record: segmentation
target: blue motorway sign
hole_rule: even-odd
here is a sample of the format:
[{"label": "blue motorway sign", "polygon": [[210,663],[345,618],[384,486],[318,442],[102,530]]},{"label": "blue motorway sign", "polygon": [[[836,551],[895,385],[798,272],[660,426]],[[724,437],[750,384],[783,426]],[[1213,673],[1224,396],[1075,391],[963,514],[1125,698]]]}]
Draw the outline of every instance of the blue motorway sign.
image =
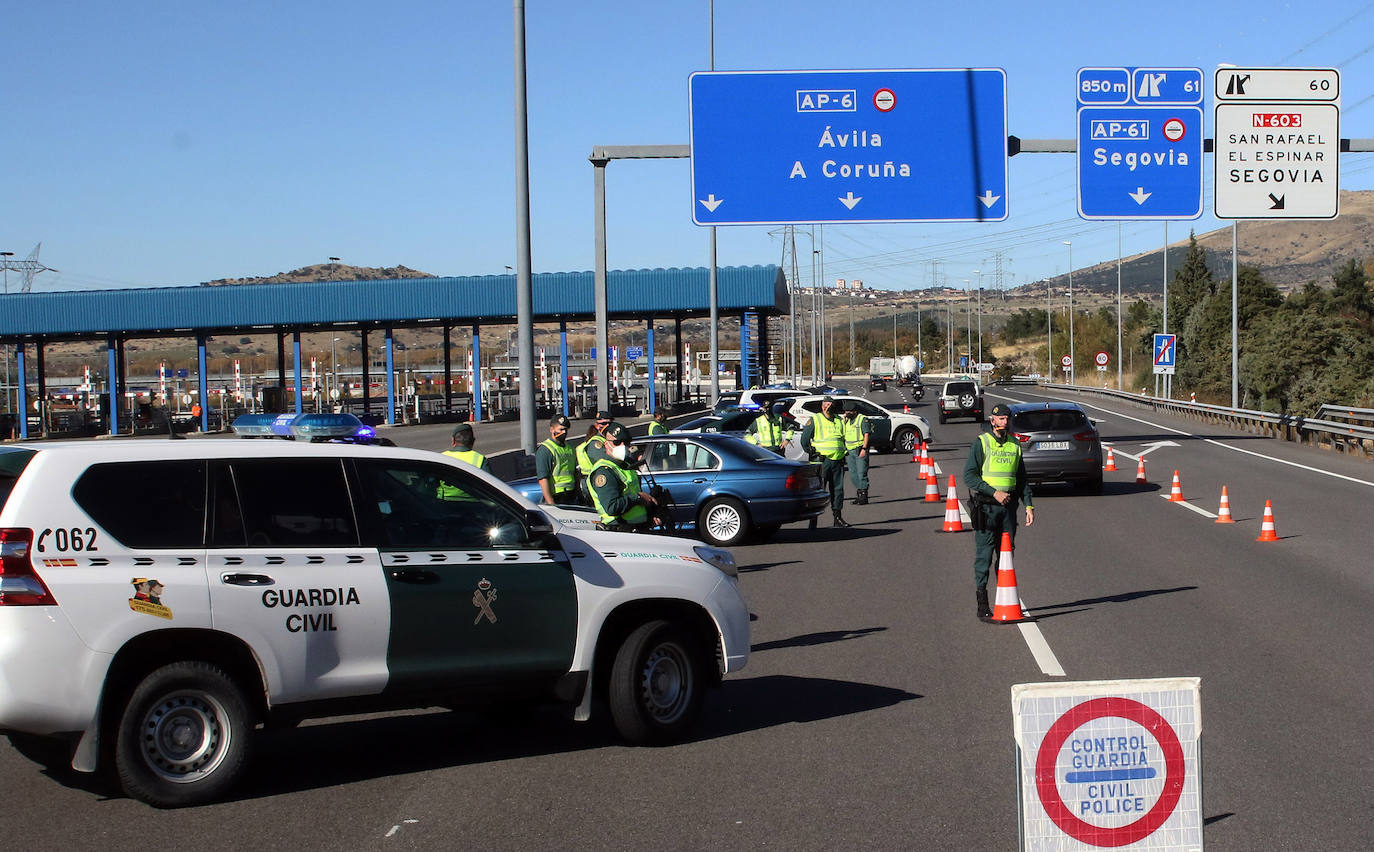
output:
[{"label": "blue motorway sign", "polygon": [[1175,334],[1156,333],[1153,337],[1153,362],[1155,374],[1171,374],[1175,373],[1177,347]]},{"label": "blue motorway sign", "polygon": [[1201,69],[1193,68],[1081,68],[1077,80],[1078,126],[1078,214],[1085,219],[1184,219],[1200,217],[1203,209],[1202,159],[1204,130],[1202,109],[1203,81]]},{"label": "blue motorway sign", "polygon": [[911,69],[899,70],[753,72],[700,72],[690,75],[692,218],[699,225],[917,221],[999,221],[1007,219],[1007,159],[1006,76],[1002,69]]},{"label": "blue motorway sign", "polygon": [[626,358],[630,361],[636,361],[643,356],[644,351],[642,346],[627,346],[626,351]]}]

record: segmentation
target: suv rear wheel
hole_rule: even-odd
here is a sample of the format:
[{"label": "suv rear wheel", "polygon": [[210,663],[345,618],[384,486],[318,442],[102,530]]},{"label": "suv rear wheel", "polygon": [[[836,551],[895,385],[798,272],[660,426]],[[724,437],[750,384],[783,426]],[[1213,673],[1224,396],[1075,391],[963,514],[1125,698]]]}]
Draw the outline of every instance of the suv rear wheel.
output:
[{"label": "suv rear wheel", "polygon": [[181,661],[164,666],[148,674],[133,691],[118,722],[115,749],[115,767],[122,788],[128,795],[158,807],[181,807],[205,802],[221,796],[239,777],[247,761],[251,728],[247,704],[239,686],[219,667],[200,661]]}]

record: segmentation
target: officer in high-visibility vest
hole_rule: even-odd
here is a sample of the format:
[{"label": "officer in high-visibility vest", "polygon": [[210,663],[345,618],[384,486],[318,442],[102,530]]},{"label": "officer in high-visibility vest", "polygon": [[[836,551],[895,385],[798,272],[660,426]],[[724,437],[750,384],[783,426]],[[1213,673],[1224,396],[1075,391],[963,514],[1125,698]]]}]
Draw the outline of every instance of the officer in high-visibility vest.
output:
[{"label": "officer in high-visibility vest", "polygon": [[835,528],[852,526],[842,518],[844,498],[844,480],[846,457],[843,420],[838,414],[839,401],[828,396],[821,402],[821,412],[808,420],[801,436],[801,445],[813,460],[820,459],[822,477],[830,493]]},{"label": "officer in high-visibility vest", "polygon": [[596,415],[595,421],[588,429],[585,439],[574,449],[578,472],[581,478],[580,488],[588,504],[590,504],[590,495],[587,483],[598,454],[604,447],[604,431],[612,422],[610,414],[607,410],[599,410]]},{"label": "officer in high-visibility vest", "polygon": [[844,403],[844,430],[847,455],[847,466],[856,490],[855,505],[864,505],[868,503],[869,479],[868,475],[870,447],[872,427],[865,416],[859,412],[858,403],[847,399]]},{"label": "officer in high-visibility vest", "polygon": [[[453,429],[450,450],[444,451],[443,455],[449,456],[484,471],[490,472],[490,466],[485,456],[473,449],[475,438],[471,424],[461,422]],[[437,494],[440,499],[449,500],[470,500],[475,499],[457,485],[442,481],[438,485]]]},{"label": "officer in high-visibility vest", "polygon": [[663,434],[667,434],[669,430],[666,425],[667,409],[662,407],[657,407],[654,411],[652,420],[649,425],[647,434],[651,436]]},{"label": "officer in high-visibility vest", "polygon": [[579,475],[574,447],[566,445],[566,437],[571,421],[564,415],[558,414],[551,419],[549,425],[550,437],[536,448],[535,457],[536,473],[541,489],[544,503],[553,505],[560,504],[569,505],[578,503],[580,499],[578,484]]},{"label": "officer in high-visibility vest", "polygon": [[782,414],[788,409],[785,402],[776,402],[771,408],[751,422],[744,436],[744,440],[775,452],[779,455],[783,455],[794,436],[792,429],[782,420]]},{"label": "officer in high-visibility vest", "polygon": [[653,527],[653,513],[657,511],[657,505],[650,493],[642,489],[638,472],[634,469],[640,460],[629,451],[629,430],[623,424],[611,423],[604,434],[604,447],[593,467],[589,487],[593,504],[600,516],[599,529],[644,531]]},{"label": "officer in high-visibility vest", "polygon": [[1010,533],[1014,541],[1016,529],[1016,510],[1018,502],[1024,502],[1026,527],[1034,522],[1033,494],[1027,475],[1020,443],[1008,433],[1010,410],[1007,405],[999,403],[993,408],[989,417],[990,431],[983,431],[972,444],[964,470],[964,480],[970,492],[970,505],[976,545],[974,572],[978,618],[991,618],[987,585],[993,560],[998,558],[1002,532]]}]

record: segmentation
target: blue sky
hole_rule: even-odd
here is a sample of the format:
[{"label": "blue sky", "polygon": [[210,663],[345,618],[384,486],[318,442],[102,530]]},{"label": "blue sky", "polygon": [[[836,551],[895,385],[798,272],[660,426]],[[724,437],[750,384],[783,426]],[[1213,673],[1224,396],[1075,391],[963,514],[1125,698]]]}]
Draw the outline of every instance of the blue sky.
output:
[{"label": "blue sky", "polygon": [[[337,257],[358,267],[403,264],[438,275],[497,274],[516,264],[512,4],[503,0],[436,2],[241,2],[230,4],[54,0],[8,7],[0,63],[5,116],[0,246],[22,258],[41,240],[43,262],[61,271],[39,275],[36,290],[190,284],[216,278],[269,275]],[[716,70],[1001,67],[1007,71],[1009,132],[1026,139],[1069,139],[1075,135],[1074,75],[1081,65],[1201,67],[1208,82],[1207,135],[1211,136],[1211,72],[1220,62],[1249,66],[1336,67],[1342,72],[1342,137],[1374,138],[1374,4],[1150,2],[994,4],[787,0],[717,0],[715,12]],[[593,145],[688,143],[688,75],[708,68],[708,0],[641,2],[527,0],[527,33],[533,269],[538,272],[593,268],[592,169],[587,160]],[[929,287],[933,259],[954,287],[981,269],[990,288],[995,253],[1002,252],[1005,286],[1065,272],[1069,239],[1076,268],[1117,257],[1117,224],[1078,219],[1073,154],[1024,154],[1011,159],[1007,222],[835,225],[824,228],[825,278],[859,278],[878,288]],[[611,268],[705,265],[709,232],[691,223],[690,172],[686,159],[612,163],[608,173],[608,252]],[[783,242],[764,225],[720,228],[720,264],[780,263]],[[1344,154],[1341,189],[1374,189],[1374,154]],[[1162,244],[1164,224],[1136,221],[1122,227],[1126,255]],[[1221,226],[1206,216],[1168,224],[1173,239]],[[1211,209],[1210,155],[1204,168],[1204,208]]]}]

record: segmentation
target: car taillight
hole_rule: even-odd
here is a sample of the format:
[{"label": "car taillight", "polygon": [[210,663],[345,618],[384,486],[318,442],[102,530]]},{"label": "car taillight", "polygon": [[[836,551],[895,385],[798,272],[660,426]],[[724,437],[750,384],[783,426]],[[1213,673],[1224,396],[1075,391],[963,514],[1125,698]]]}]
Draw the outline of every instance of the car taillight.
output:
[{"label": "car taillight", "polygon": [[1013,433],[1014,438],[1020,443],[1024,443],[1028,442],[1031,438],[1031,436],[1027,434],[1017,433]]},{"label": "car taillight", "polygon": [[0,606],[56,605],[56,601],[32,564],[30,557],[33,535],[32,530],[24,528],[0,528]]},{"label": "car taillight", "polygon": [[1081,432],[1074,435],[1074,440],[1083,442],[1096,440],[1098,436],[1095,431],[1084,431],[1086,432]]},{"label": "car taillight", "polygon": [[787,478],[785,485],[785,490],[802,490],[803,486],[802,478],[795,472],[791,472]]}]

